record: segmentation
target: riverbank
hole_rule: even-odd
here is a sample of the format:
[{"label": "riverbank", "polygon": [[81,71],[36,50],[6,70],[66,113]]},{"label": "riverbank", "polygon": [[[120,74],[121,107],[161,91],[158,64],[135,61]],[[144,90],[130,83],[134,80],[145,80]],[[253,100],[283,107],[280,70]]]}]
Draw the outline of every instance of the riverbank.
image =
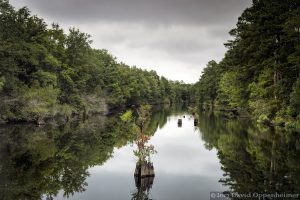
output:
[{"label": "riverbank", "polygon": [[258,117],[253,115],[249,111],[241,109],[229,109],[221,108],[217,106],[214,106],[212,111],[211,106],[210,107],[206,107],[206,109],[200,109],[201,111],[200,112],[210,113],[214,113],[217,115],[221,116],[226,119],[232,120],[237,119],[247,119],[260,126],[264,126],[277,129],[284,129],[287,131],[293,131],[300,132],[300,119],[295,119],[288,116],[284,117],[276,117],[272,120],[271,120],[267,117],[262,116]]}]

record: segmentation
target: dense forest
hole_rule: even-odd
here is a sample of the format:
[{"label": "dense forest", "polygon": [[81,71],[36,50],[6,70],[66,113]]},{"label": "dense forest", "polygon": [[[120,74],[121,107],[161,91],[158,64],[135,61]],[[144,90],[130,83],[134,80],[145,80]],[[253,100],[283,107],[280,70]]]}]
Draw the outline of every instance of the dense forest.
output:
[{"label": "dense forest", "polygon": [[82,32],[75,28],[70,28],[67,33],[57,24],[48,25],[40,18],[31,14],[26,7],[16,10],[10,5],[8,0],[0,0],[0,122],[18,122],[22,121],[39,122],[58,117],[68,120],[72,116],[84,116],[97,113],[106,113],[110,110],[125,109],[134,105],[186,102],[198,102],[199,107],[203,110],[217,110],[232,116],[251,116],[259,122],[269,125],[278,125],[300,129],[300,18],[300,3],[295,0],[276,1],[266,0],[253,0],[252,6],[246,9],[238,19],[237,27],[229,32],[233,39],[224,44],[229,48],[221,62],[209,61],[198,82],[192,85],[177,81],[172,81],[160,76],[154,71],[146,71],[134,66],[132,67],[120,62],[106,50],[93,49],[90,35]]},{"label": "dense forest", "polygon": [[237,27],[231,30],[230,35],[234,37],[224,45],[229,48],[221,62],[210,61],[205,69],[199,81],[195,85],[197,92],[197,99],[201,108],[205,110],[213,110],[225,111],[233,116],[240,115],[251,115],[259,122],[271,125],[278,125],[300,129],[300,19],[300,2],[297,0],[253,0],[252,6],[246,9],[239,18],[237,23]]},{"label": "dense forest", "polygon": [[108,51],[91,48],[91,40],[89,35],[75,28],[70,28],[67,34],[58,24],[54,24],[49,28],[42,19],[32,15],[26,7],[16,10],[10,5],[8,0],[0,0],[0,117],[0,121],[4,122],[19,121],[39,122],[56,117],[62,117],[66,119],[73,116],[107,112],[107,110],[120,109],[134,105],[147,104],[172,103],[190,100],[189,92],[193,86],[179,81],[170,81],[163,77],[158,76],[155,71],[147,71],[134,67],[130,67],[123,63],[119,63]]}]

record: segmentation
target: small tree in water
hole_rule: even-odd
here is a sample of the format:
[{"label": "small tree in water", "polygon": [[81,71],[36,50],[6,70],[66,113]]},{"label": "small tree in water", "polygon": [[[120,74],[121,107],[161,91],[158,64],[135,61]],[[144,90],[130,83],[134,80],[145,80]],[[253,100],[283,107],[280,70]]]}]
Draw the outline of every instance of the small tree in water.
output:
[{"label": "small tree in water", "polygon": [[134,150],[134,154],[138,159],[137,165],[141,165],[141,164],[146,162],[151,163],[151,154],[155,154],[156,152],[153,145],[147,145],[145,144],[149,141],[150,137],[142,133],[140,133],[136,142],[138,149],[136,150]]}]

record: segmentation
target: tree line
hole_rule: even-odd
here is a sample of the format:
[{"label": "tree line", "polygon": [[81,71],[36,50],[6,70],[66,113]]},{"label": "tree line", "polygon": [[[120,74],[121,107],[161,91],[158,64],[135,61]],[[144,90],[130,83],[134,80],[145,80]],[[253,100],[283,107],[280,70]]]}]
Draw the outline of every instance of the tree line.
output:
[{"label": "tree line", "polygon": [[195,85],[197,93],[197,100],[202,109],[212,109],[224,111],[233,115],[242,115],[249,113],[260,122],[271,125],[278,125],[296,127],[300,128],[300,79],[299,75],[300,71],[300,2],[296,0],[253,0],[252,6],[246,9],[239,18],[236,27],[230,31],[230,35],[234,38],[225,44],[228,49],[223,59],[218,63],[214,61],[210,61],[205,68],[201,77]]},{"label": "tree line", "polygon": [[14,9],[7,0],[0,0],[0,117],[0,121],[37,121],[58,116],[67,117],[81,113],[87,114],[104,112],[108,109],[118,109],[133,105],[165,103],[174,103],[180,101],[186,101],[190,99],[190,89],[192,85],[177,81],[171,81],[159,76],[155,71],[147,71],[118,62],[107,50],[91,49],[91,36],[75,28],[70,28],[67,34],[57,23],[49,27],[42,19],[31,14],[28,8]]}]

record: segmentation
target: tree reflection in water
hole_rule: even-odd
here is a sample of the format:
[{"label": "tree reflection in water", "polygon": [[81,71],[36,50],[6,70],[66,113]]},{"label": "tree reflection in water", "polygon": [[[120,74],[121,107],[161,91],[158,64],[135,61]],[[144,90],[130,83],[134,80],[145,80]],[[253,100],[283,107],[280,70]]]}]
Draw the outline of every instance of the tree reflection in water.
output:
[{"label": "tree reflection in water", "polygon": [[[31,124],[7,125],[0,126],[0,199],[6,200],[27,199],[43,199],[43,197],[50,199],[57,196],[60,190],[63,192],[64,197],[71,197],[73,194],[85,191],[87,186],[86,178],[89,176],[88,169],[94,166],[104,164],[112,155],[115,147],[119,148],[135,141],[139,131],[134,120],[127,122],[120,122],[120,113],[108,117],[96,116],[90,118],[85,121],[72,121],[63,125],[48,125],[37,127]],[[152,115],[144,123],[144,129],[149,135],[153,135],[156,131],[158,127],[162,128],[167,122],[167,116],[173,113],[181,112],[180,108],[169,109],[168,106],[152,109]]]},{"label": "tree reflection in water", "polygon": [[[143,123],[142,131],[137,127],[138,121],[133,120],[126,122],[120,122],[120,115],[109,117],[93,117],[84,122],[77,121],[62,125],[49,125],[42,127],[37,127],[33,125],[10,125],[0,126],[0,199],[10,200],[23,199],[41,199],[47,196],[49,200],[62,191],[65,197],[70,197],[75,193],[85,191],[87,186],[86,179],[89,175],[88,170],[92,166],[104,164],[111,156],[115,147],[121,147],[139,140],[146,140],[156,132],[157,128],[161,128],[166,124],[168,116],[172,115],[177,117],[183,114],[180,108],[170,109],[161,109],[157,112],[153,112]],[[300,193],[300,140],[299,133],[268,129],[268,128],[251,125],[250,121],[238,120],[225,120],[220,117],[213,115],[199,114],[198,121],[198,127],[207,149],[216,148],[224,175],[219,181],[228,186],[230,191],[241,193],[254,192],[273,192]],[[150,191],[155,177],[147,177],[143,179],[136,178],[136,189],[132,194],[132,199],[150,199]],[[141,153],[145,159],[140,159],[151,163],[147,152]],[[140,137],[135,133],[145,133],[146,138]],[[145,142],[144,146],[148,146]]]},{"label": "tree reflection in water", "polygon": [[[87,185],[86,178],[89,176],[88,169],[93,166],[102,164],[111,157],[115,146],[123,146],[134,139],[133,129],[132,124],[123,124],[116,118],[94,117],[84,122],[76,121],[62,126],[50,125],[42,127],[37,127],[33,125],[16,125],[0,126],[0,199],[10,200],[21,199],[41,199],[44,195],[48,200],[57,195],[60,190],[63,190],[64,197],[69,197],[78,192],[84,192]],[[119,133],[122,129],[122,134]]]},{"label": "tree reflection in water", "polygon": [[275,130],[271,128],[253,125],[247,120],[226,120],[214,114],[207,114],[199,113],[199,127],[202,139],[206,142],[206,148],[211,149],[216,148],[218,152],[218,156],[224,172],[224,177],[220,179],[220,182],[229,187],[231,192],[246,194],[250,192],[267,193],[300,193],[300,140],[299,133],[293,132],[289,132],[279,129]]},{"label": "tree reflection in water", "polygon": [[132,194],[132,200],[151,200],[153,199],[148,196],[151,196],[150,191],[152,187],[154,180],[154,176],[148,177],[144,177],[142,178],[135,176],[136,191],[135,190]]}]

